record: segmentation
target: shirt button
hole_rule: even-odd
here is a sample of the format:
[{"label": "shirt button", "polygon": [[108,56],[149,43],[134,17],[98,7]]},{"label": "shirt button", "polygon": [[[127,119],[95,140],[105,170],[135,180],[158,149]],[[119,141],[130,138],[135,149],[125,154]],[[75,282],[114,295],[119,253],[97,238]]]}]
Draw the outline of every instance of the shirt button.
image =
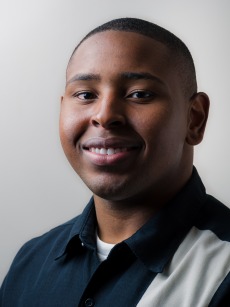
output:
[{"label": "shirt button", "polygon": [[93,299],[92,298],[88,298],[87,300],[86,298],[85,305],[85,306],[90,307],[94,306],[95,303]]}]

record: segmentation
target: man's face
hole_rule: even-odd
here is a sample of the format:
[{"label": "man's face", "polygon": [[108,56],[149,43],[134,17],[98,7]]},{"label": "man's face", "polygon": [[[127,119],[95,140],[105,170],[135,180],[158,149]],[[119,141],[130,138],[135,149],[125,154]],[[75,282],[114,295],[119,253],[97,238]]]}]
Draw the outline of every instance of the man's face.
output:
[{"label": "man's face", "polygon": [[60,135],[63,148],[68,159],[74,169],[94,194],[109,200],[137,199],[144,196],[148,198],[155,194],[163,194],[177,186],[184,173],[191,168],[192,162],[191,146],[187,145],[185,141],[187,133],[187,119],[189,104],[184,97],[181,82],[176,72],[176,66],[166,46],[147,37],[134,33],[117,31],[107,31],[94,35],[83,42],[78,48],[71,61],[67,70],[67,81],[66,90],[62,100],[60,122]]}]

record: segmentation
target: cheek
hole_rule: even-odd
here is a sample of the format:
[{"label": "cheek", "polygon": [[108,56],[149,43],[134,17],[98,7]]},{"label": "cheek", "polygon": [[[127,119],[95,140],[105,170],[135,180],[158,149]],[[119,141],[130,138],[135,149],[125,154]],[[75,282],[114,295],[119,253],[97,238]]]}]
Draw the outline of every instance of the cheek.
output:
[{"label": "cheek", "polygon": [[61,142],[64,149],[66,152],[67,147],[71,147],[69,149],[74,146],[75,146],[76,142],[80,137],[85,130],[87,125],[86,124],[86,120],[83,115],[75,110],[66,107],[62,107],[61,109],[59,126],[60,136]]},{"label": "cheek", "polygon": [[182,117],[178,116],[178,113],[173,111],[172,109],[160,109],[154,112],[148,112],[145,117],[145,120],[140,122],[139,127],[139,131],[146,143],[146,149],[150,151],[158,152],[158,153],[163,155],[168,154],[172,151],[180,150],[183,146],[186,134],[186,124],[184,120],[181,120]]},{"label": "cheek", "polygon": [[142,136],[146,141],[147,142],[156,142],[157,139],[159,139],[160,135],[164,134],[164,132],[168,129],[166,128],[170,125],[171,117],[170,119],[170,114],[167,109],[153,109],[148,108],[145,112],[139,112],[138,116],[136,119],[135,124],[138,130]]}]

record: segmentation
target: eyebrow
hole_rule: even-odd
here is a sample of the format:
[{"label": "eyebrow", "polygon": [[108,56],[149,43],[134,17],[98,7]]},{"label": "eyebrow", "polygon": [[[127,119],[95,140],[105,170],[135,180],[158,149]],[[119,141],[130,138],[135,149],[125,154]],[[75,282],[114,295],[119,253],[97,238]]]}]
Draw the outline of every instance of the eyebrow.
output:
[{"label": "eyebrow", "polygon": [[[120,75],[122,79],[131,80],[142,80],[140,79],[147,80],[152,80],[161,84],[165,84],[162,81],[162,80],[155,76],[150,73],[144,72],[122,72]],[[78,81],[88,81],[97,80],[97,81],[101,80],[101,76],[98,74],[90,74],[84,73],[82,74],[77,74],[69,80],[67,81],[66,85]]]},{"label": "eyebrow", "polygon": [[136,80],[142,80],[140,79],[148,80],[152,80],[157,82],[163,84],[163,81],[159,78],[155,76],[150,73],[144,72],[123,72],[122,74],[121,72],[121,77],[125,79]]},{"label": "eyebrow", "polygon": [[66,84],[72,83],[76,81],[85,81],[98,80],[102,79],[100,77],[100,75],[96,74],[76,74],[76,75],[69,80],[68,80]]}]

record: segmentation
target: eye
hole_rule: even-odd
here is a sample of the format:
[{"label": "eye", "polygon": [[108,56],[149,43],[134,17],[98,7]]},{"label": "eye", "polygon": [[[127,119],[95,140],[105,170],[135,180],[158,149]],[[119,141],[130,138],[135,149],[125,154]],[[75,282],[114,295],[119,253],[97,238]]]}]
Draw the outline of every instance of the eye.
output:
[{"label": "eye", "polygon": [[137,90],[139,91],[134,91],[127,96],[127,98],[130,98],[136,100],[141,100],[146,101],[150,99],[153,99],[156,95],[156,94],[150,91],[142,90]]},{"label": "eye", "polygon": [[93,93],[89,91],[79,91],[81,92],[77,92],[73,94],[73,97],[75,97],[81,100],[92,100],[96,98],[97,96]]}]

